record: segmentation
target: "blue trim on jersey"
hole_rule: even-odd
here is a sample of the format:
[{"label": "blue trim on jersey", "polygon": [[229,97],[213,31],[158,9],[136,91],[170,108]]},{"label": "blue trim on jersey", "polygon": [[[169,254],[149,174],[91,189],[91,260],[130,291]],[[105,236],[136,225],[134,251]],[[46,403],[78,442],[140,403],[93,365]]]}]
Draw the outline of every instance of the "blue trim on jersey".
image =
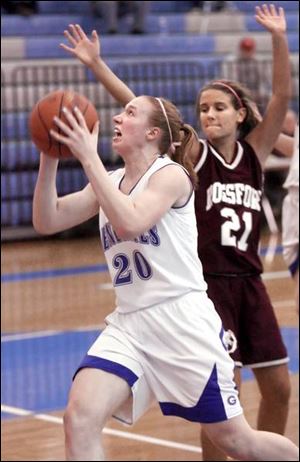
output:
[{"label": "blue trim on jersey", "polygon": [[[131,189],[128,194],[125,195],[130,195],[132,192],[136,187],[144,176],[149,170],[157,160],[157,159],[161,157],[162,156],[158,156],[151,164],[143,174],[137,181],[133,187]],[[123,181],[125,177],[125,171],[124,174],[120,180],[119,183],[118,189],[121,190],[121,186]]]},{"label": "blue trim on jersey", "polygon": [[299,252],[298,255],[296,259],[289,267],[290,272],[292,276],[296,276],[295,275],[299,267]]},{"label": "blue trim on jersey", "polygon": [[[212,423],[227,420],[227,417],[223,403],[218,383],[217,370],[215,365],[204,390],[197,404],[193,407],[185,407],[178,404],[167,402],[159,402],[163,415],[172,415],[180,417],[190,421],[204,423]],[[231,403],[235,405],[235,402]]]},{"label": "blue trim on jersey", "polygon": [[85,368],[91,368],[100,369],[110,373],[112,373],[122,378],[127,382],[131,388],[138,379],[138,376],[126,367],[120,364],[110,360],[90,355],[86,355],[79,366],[74,375],[73,380],[79,371],[79,370]]},{"label": "blue trim on jersey", "polygon": [[219,334],[219,337],[223,346],[226,351],[228,351],[228,347],[227,346],[223,340],[224,335],[225,333],[225,329],[224,331],[223,325]]}]

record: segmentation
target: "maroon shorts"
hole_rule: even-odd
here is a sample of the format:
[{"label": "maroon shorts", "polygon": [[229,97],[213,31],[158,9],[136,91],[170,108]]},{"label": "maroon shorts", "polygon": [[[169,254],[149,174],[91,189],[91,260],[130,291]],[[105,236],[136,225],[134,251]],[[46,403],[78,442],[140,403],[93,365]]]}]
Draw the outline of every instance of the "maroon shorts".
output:
[{"label": "maroon shorts", "polygon": [[288,362],[287,351],[283,341],[278,323],[269,297],[260,276],[235,277],[213,276],[205,274],[205,279],[208,285],[208,294],[221,318],[225,330],[229,329],[235,334],[237,341],[237,348],[231,355],[237,366],[265,367]]}]

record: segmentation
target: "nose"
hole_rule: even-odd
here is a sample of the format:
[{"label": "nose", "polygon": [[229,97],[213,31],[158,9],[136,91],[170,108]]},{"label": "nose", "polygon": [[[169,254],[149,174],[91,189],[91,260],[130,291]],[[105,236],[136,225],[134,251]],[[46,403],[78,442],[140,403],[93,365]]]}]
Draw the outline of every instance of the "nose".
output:
[{"label": "nose", "polygon": [[210,107],[206,113],[207,117],[212,118],[216,117],[215,116],[215,113],[214,108]]},{"label": "nose", "polygon": [[121,114],[116,114],[118,115],[113,116],[113,121],[116,123],[120,123],[121,121]]}]

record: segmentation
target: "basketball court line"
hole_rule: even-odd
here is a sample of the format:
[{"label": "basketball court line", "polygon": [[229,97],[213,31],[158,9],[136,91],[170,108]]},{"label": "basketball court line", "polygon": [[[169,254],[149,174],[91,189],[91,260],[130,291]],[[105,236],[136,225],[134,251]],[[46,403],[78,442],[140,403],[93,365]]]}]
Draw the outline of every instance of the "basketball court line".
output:
[{"label": "basketball court line", "polygon": [[[75,267],[56,268],[48,268],[40,270],[26,271],[15,273],[5,273],[1,274],[1,282],[4,283],[18,282],[22,281],[39,279],[56,278],[67,276],[72,276],[77,275],[94,273],[98,272],[101,273],[108,272],[108,268],[105,262],[101,264],[74,266]],[[259,254],[262,257],[271,256],[272,260],[275,255],[282,254],[282,246],[268,246],[260,249]],[[283,276],[277,276],[280,277],[288,277],[285,275],[289,275],[289,271],[282,271]],[[103,288],[105,287],[106,283],[104,283]]]},{"label": "basketball court line", "polygon": [[[183,450],[191,452],[202,453],[202,448],[200,447],[178,443],[172,441],[148,436],[119,430],[111,429],[104,426],[103,434],[109,435],[141,442],[160,446],[167,447],[174,449]],[[1,404],[1,412],[4,412],[18,416],[29,416],[39,420],[61,425],[63,424],[63,419],[60,417],[53,416],[46,414],[36,414],[33,412],[25,409],[8,406]]]}]

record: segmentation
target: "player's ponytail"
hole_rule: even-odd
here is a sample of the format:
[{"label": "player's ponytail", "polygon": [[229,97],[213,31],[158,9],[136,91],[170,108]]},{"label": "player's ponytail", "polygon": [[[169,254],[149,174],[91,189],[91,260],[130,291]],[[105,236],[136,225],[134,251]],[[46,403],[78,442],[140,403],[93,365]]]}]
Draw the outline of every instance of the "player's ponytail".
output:
[{"label": "player's ponytail", "polygon": [[158,126],[161,130],[162,134],[159,145],[160,154],[167,154],[176,162],[185,167],[189,174],[192,182],[195,188],[197,181],[197,176],[193,169],[193,165],[188,154],[190,148],[196,137],[198,143],[198,136],[192,127],[183,123],[180,113],[174,104],[163,98],[156,98],[148,96],[154,107],[154,110],[150,117],[150,123],[154,126]]}]

